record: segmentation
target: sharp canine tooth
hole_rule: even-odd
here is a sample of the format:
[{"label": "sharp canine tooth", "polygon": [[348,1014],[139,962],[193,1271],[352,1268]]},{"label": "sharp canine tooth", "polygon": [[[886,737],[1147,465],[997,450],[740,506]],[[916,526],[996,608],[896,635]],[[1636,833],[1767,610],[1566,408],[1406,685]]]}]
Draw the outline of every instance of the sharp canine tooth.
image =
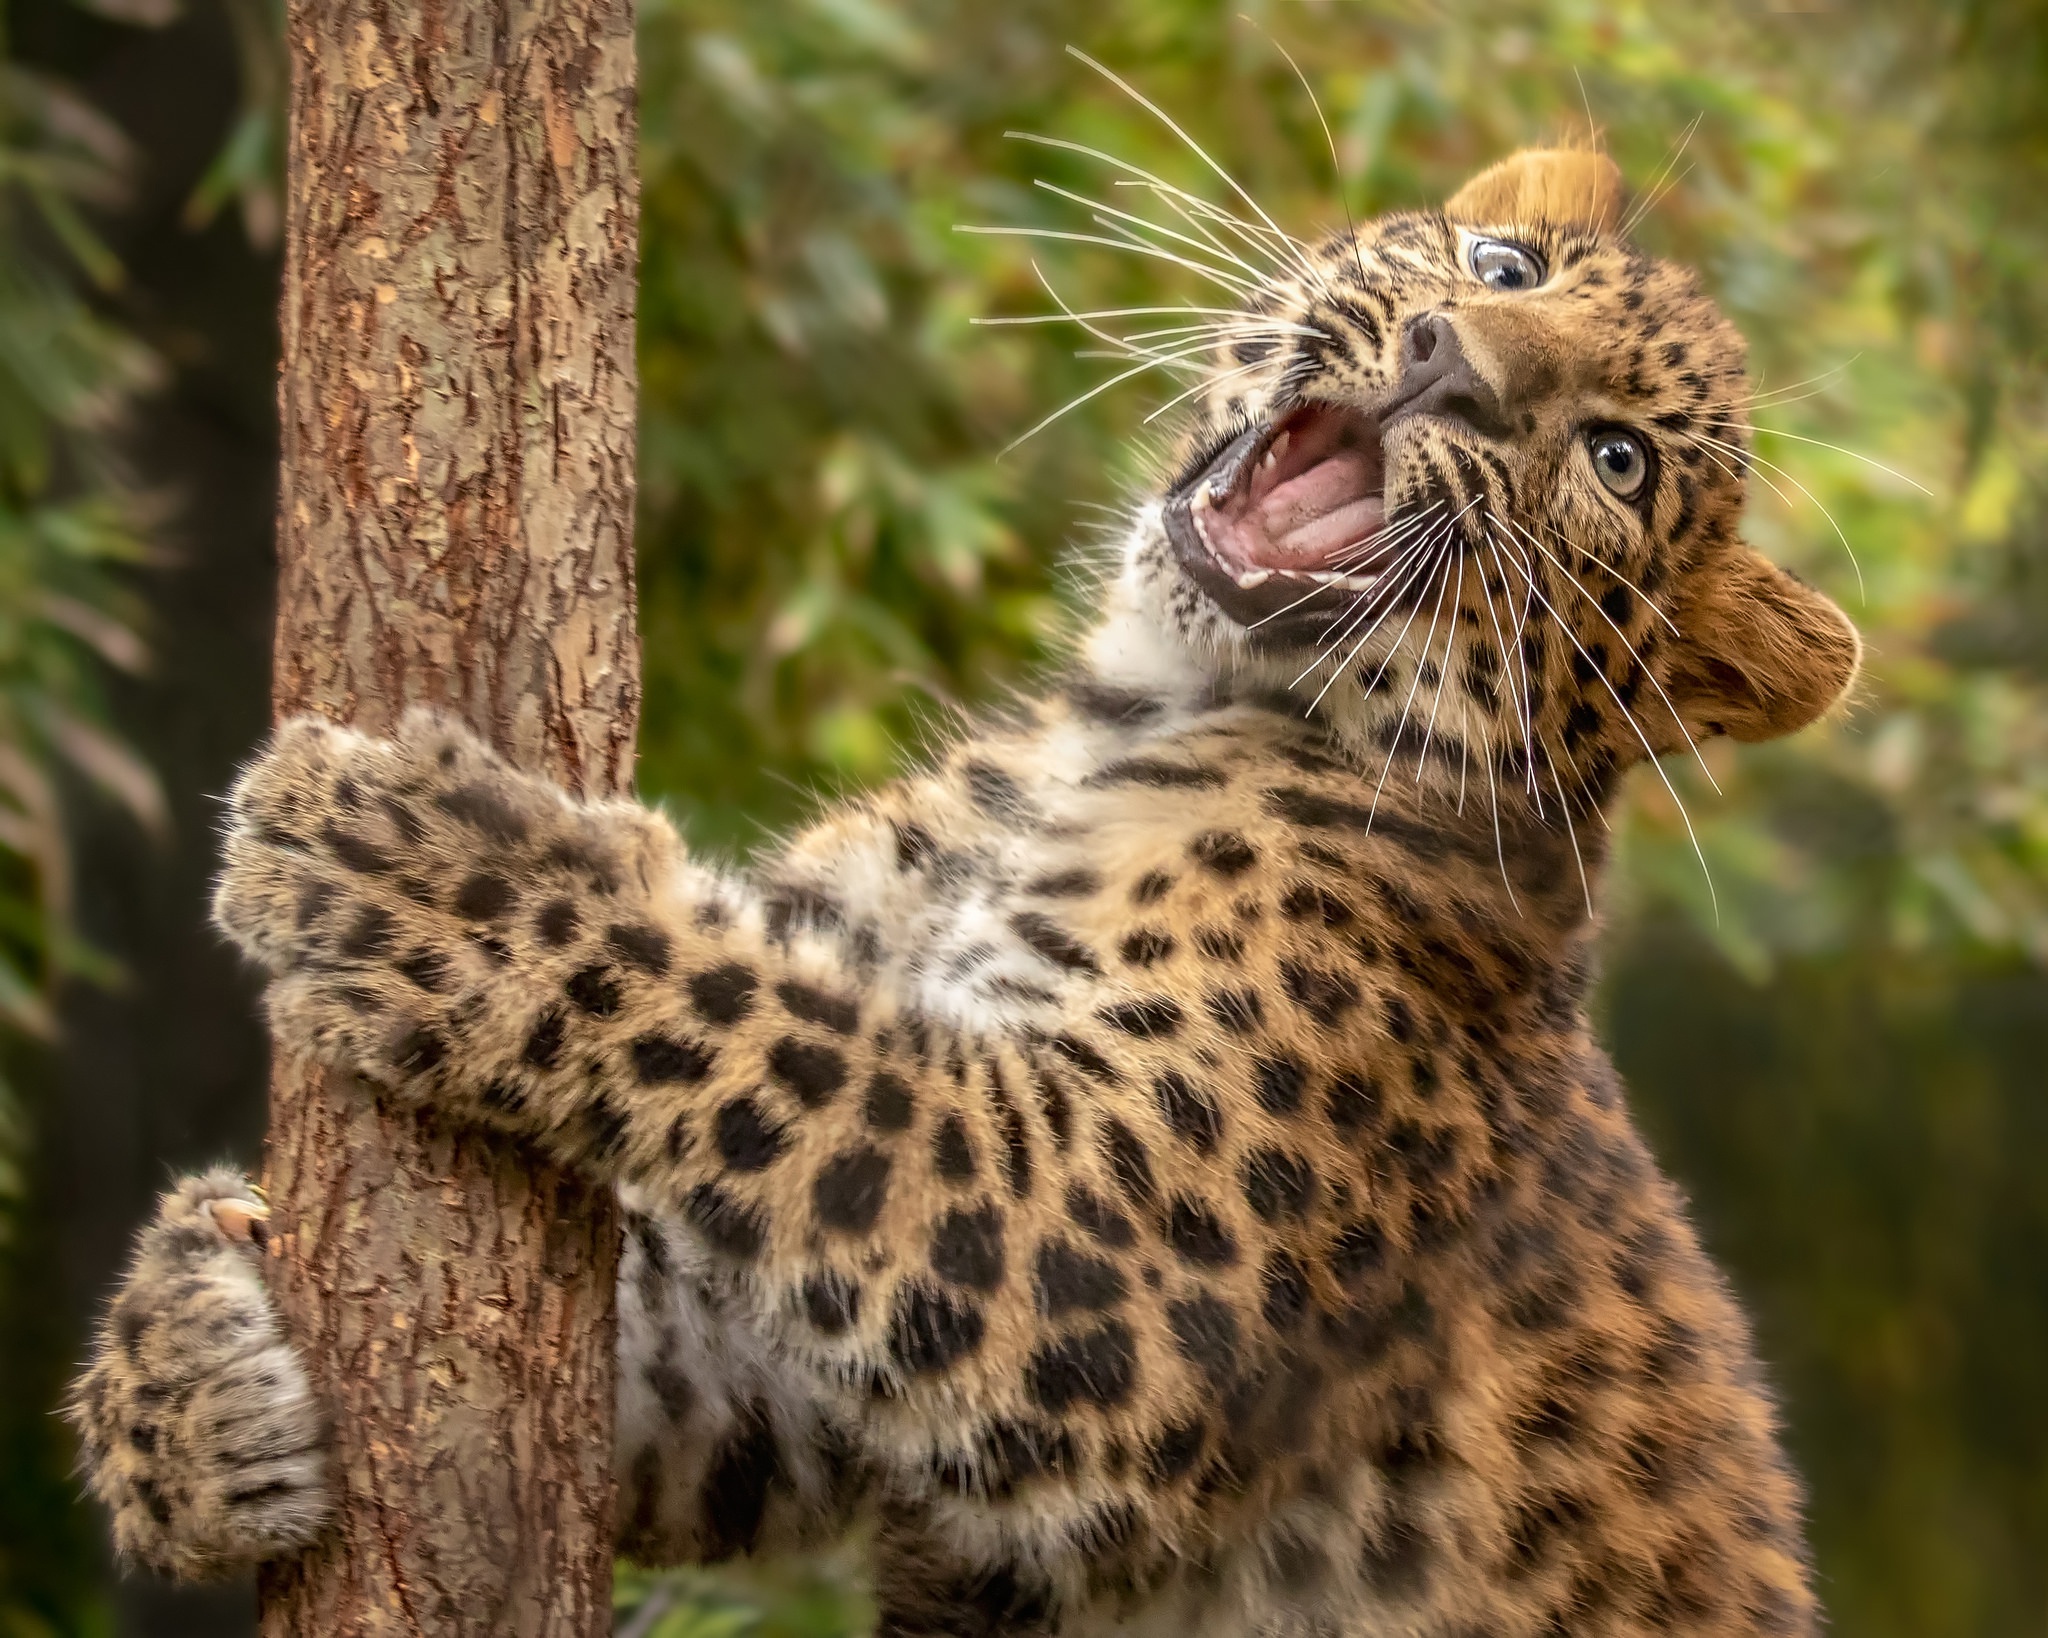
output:
[{"label": "sharp canine tooth", "polygon": [[1291,440],[1291,430],[1283,430],[1274,441],[1267,453],[1267,465],[1275,464],[1287,449]]},{"label": "sharp canine tooth", "polygon": [[1256,588],[1270,578],[1272,572],[1263,568],[1239,573],[1235,578],[1238,587],[1247,590]]}]

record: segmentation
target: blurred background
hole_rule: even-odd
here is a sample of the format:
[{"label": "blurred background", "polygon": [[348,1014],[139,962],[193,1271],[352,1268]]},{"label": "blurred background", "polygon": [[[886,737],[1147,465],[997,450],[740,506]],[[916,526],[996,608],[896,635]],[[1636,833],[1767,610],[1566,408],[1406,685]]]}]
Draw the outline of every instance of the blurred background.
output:
[{"label": "blurred background", "polygon": [[[1838,1630],[1865,1638],[2014,1638],[2048,1634],[2048,512],[2048,16],[2038,0],[1679,6],[1579,0],[1246,0],[1250,10],[1159,0],[643,0],[642,603],[647,689],[640,781],[706,847],[741,854],[829,793],[888,776],[938,716],[1030,676],[1086,596],[1081,562],[1149,457],[1145,419],[1178,388],[1141,380],[1096,397],[999,460],[1006,443],[1117,369],[1054,328],[975,328],[975,317],[1050,312],[1041,274],[1078,307],[1200,298],[1160,263],[1064,244],[957,235],[956,223],[1088,227],[1034,179],[1101,196],[1102,165],[1004,138],[1019,128],[1104,149],[1214,197],[1222,185],[1146,111],[1062,50],[1078,45],[1170,108],[1281,222],[1302,233],[1442,195],[1505,149],[1598,126],[1638,188],[1659,193],[1639,238],[1696,266],[1751,339],[1762,412],[1752,538],[1837,596],[1870,638],[1868,681],[1847,719],[1789,744],[1710,756],[1720,788],[1672,767],[1711,866],[1717,909],[1671,796],[1640,775],[1618,829],[1600,1016],[1650,1135],[1754,1315],[1811,1496],[1820,1583]],[[217,795],[267,719],[280,80],[272,0],[4,0],[0,85],[0,1636],[247,1632],[248,1588],[193,1595],[114,1575],[52,1409],[135,1224],[176,1170],[260,1153],[264,1053],[247,984],[202,924]],[[621,1628],[639,1638],[858,1633],[866,1618],[856,1553],[843,1563],[620,1580]],[[1342,181],[1282,47],[1321,96]]]}]

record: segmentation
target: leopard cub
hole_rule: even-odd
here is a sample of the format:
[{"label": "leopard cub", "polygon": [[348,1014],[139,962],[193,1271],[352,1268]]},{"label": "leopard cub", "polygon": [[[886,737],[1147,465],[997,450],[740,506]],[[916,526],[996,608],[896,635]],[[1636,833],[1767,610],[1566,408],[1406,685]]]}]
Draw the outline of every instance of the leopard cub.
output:
[{"label": "leopard cub", "polygon": [[[1631,767],[1722,733],[1753,741],[1797,730],[1843,698],[1860,649],[1840,612],[1740,540],[1746,378],[1741,342],[1686,271],[1642,254],[1619,231],[1620,178],[1597,154],[1530,151],[1479,175],[1446,204],[1287,253],[1222,341],[1172,474],[1134,512],[1096,624],[1040,698],[963,733],[928,769],[839,808],[745,874],[693,859],[657,813],[570,798],[430,715],[382,741],[306,718],[283,727],[235,790],[216,919],[268,975],[278,1042],[460,1119],[516,1134],[625,1194],[618,1529],[643,1560],[702,1560],[870,1533],[886,1633],[1383,1635],[1809,1634],[1817,1626],[1792,1479],[1742,1318],[1641,1141],[1585,1011],[1608,807]],[[290,1550],[319,1529],[327,1504],[317,1419],[250,1252],[262,1207],[237,1178],[209,1176],[171,1196],[110,1316],[73,1410],[124,1550],[184,1575]]]}]

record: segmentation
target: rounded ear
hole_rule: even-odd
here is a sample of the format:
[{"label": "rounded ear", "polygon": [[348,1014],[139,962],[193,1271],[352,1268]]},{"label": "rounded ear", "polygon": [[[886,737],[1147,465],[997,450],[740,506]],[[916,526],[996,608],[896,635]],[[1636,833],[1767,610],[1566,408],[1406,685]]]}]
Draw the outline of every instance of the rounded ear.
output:
[{"label": "rounded ear", "polygon": [[1473,225],[1501,227],[1542,223],[1609,231],[1620,221],[1626,190],[1620,170],[1606,154],[1577,149],[1524,149],[1513,154],[1471,178],[1443,208],[1448,218]]},{"label": "rounded ear", "polygon": [[[1843,701],[1861,667],[1862,641],[1853,624],[1829,598],[1740,544],[1709,569],[1693,571],[1696,590],[1675,613],[1680,635],[1671,642],[1673,661],[1663,686],[1679,722],[1694,740],[1724,734],[1749,742],[1773,739],[1805,727]],[[1674,726],[1665,739],[1658,751],[1676,749],[1685,742]]]}]

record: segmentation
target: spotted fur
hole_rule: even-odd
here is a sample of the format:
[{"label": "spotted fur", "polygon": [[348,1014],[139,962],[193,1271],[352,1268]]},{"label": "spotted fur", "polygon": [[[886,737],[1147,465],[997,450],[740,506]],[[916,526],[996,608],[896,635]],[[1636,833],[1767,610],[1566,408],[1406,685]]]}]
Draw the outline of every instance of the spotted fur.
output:
[{"label": "spotted fur", "polygon": [[[1815,1629],[1798,1505],[1742,1319],[1638,1136],[1585,1016],[1604,806],[1630,763],[1704,735],[1788,732],[1841,696],[1857,652],[1846,621],[1739,543],[1740,469],[1695,456],[1690,431],[1741,420],[1742,350],[1688,273],[1641,256],[1534,156],[1464,199],[1562,214],[1475,222],[1422,212],[1371,223],[1265,297],[1302,332],[1250,361],[1226,357],[1188,432],[1186,469],[1136,512],[1103,619],[1041,698],[967,733],[927,771],[842,807],[745,875],[693,861],[662,817],[627,803],[578,803],[429,716],[382,742],[308,719],[284,727],[233,796],[218,922],[268,974],[278,1041],[465,1119],[517,1134],[625,1190],[632,1213],[622,1294],[621,1532],[641,1556],[708,1559],[872,1528],[889,1633],[1802,1634]],[[1389,635],[1348,662],[1235,620],[1190,574],[1163,521],[1174,496],[1233,439],[1308,400],[1377,408],[1398,390],[1413,324],[1449,321],[1513,420],[1485,431],[1453,413],[1388,425],[1389,516],[1434,496],[1567,546],[1524,552],[1521,640],[1494,632],[1512,590],[1498,540],[1446,533],[1437,597],[1466,646]],[[132,1360],[110,1332],[79,1403],[91,1470],[122,1521],[147,1469],[95,1382],[213,1381],[226,1365],[166,1346]],[[254,1537],[179,1499],[130,1549],[183,1573],[291,1545],[313,1514]],[[1639,505],[1618,505],[1584,462],[1584,426],[1622,421],[1655,442],[1658,477]],[[1509,299],[1476,285],[1461,257],[1475,226],[1537,247],[1550,282]],[[147,1254],[116,1309],[184,1316],[201,1297]],[[275,1338],[240,1251],[192,1239],[198,1256]],[[266,1414],[304,1387],[280,1368]]]},{"label": "spotted fur", "polygon": [[323,1429],[302,1364],[284,1337],[260,1274],[265,1205],[245,1181],[230,1171],[217,1170],[185,1180],[163,1197],[155,1220],[144,1230],[121,1294],[99,1326],[92,1365],[79,1381],[67,1409],[83,1436],[83,1460],[96,1495],[111,1511],[116,1547],[124,1556],[166,1574],[201,1579],[311,1542],[329,1515]]}]

